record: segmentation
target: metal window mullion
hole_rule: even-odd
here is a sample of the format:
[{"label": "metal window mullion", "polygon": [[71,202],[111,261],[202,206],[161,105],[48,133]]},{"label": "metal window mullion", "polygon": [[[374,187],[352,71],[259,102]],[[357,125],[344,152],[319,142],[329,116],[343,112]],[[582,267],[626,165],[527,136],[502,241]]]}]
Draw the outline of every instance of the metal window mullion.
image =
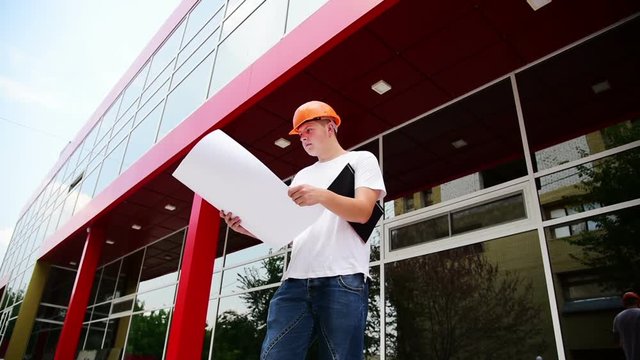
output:
[{"label": "metal window mullion", "polygon": [[537,211],[531,211],[530,218],[536,227],[540,249],[540,256],[542,261],[547,293],[547,297],[552,323],[557,354],[559,360],[565,360],[564,341],[560,321],[560,317],[557,305],[558,304],[555,292],[555,287],[553,281],[553,271],[551,267],[551,261],[543,226],[542,225],[542,217],[541,206],[537,191],[533,166],[533,162],[528,141],[521,102],[518,88],[515,73],[510,73],[510,78],[520,133],[524,156],[526,161],[528,185],[531,195],[528,200],[525,196],[525,207],[528,201],[536,205]]}]

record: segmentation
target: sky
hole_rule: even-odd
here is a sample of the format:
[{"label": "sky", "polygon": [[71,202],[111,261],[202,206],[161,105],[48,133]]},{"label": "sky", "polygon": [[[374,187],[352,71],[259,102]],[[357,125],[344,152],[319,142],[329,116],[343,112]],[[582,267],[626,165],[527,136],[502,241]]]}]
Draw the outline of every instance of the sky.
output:
[{"label": "sky", "polygon": [[33,0],[11,1],[0,1],[0,203],[0,261],[2,261],[14,227],[26,205],[52,169],[65,146],[72,141],[96,109],[179,4],[181,0],[112,0],[108,1],[86,0]]}]

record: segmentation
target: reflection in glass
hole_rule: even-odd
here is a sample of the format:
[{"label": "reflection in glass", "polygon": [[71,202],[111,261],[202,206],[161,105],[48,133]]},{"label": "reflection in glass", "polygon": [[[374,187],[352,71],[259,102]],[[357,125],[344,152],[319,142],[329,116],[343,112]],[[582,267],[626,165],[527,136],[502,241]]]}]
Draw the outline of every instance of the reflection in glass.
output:
[{"label": "reflection in glass", "polygon": [[205,336],[203,346],[203,350],[202,359],[209,359],[209,355],[212,344],[211,342],[216,319],[216,315],[218,311],[218,299],[214,300],[210,300],[208,304],[206,319],[205,330]]},{"label": "reflection in glass", "polygon": [[[608,205],[617,204],[626,201],[640,198],[640,148],[635,148],[612,156],[554,173],[540,178],[539,196],[544,219],[555,219]],[[561,230],[557,235],[559,237],[572,235]]]},{"label": "reflection in glass", "polygon": [[381,323],[380,312],[381,308],[380,295],[380,268],[377,266],[370,268],[369,296],[368,303],[368,313],[367,322],[365,330],[365,359],[375,359],[380,357],[380,339]]},{"label": "reflection in glass", "polygon": [[[552,269],[554,276],[554,282],[564,341],[565,351],[570,357],[577,359],[586,354],[593,354],[602,359],[624,358],[612,339],[611,334],[612,321],[616,314],[623,309],[620,296],[627,291],[640,291],[640,245],[638,234],[640,234],[640,207],[635,207],[586,218],[545,228]],[[583,231],[572,231],[567,236],[557,237],[557,230],[564,227],[571,229],[579,228]]]},{"label": "reflection in glass", "polygon": [[[53,359],[62,327],[62,324],[56,324],[38,321],[34,322],[33,328],[25,354],[24,359]],[[80,346],[83,344],[84,336],[80,336]],[[5,334],[5,340],[7,339]]]},{"label": "reflection in glass", "polygon": [[103,271],[96,300],[96,303],[101,303],[101,302],[113,299],[116,283],[120,267],[120,260],[106,266]]},{"label": "reflection in glass", "polygon": [[185,230],[181,230],[147,247],[145,252],[138,290],[138,292],[143,292],[176,282],[178,269],[179,267]]},{"label": "reflection in glass", "polygon": [[227,294],[240,292],[249,289],[274,283],[281,281],[283,272],[284,261],[284,257],[282,255],[272,257],[248,264],[227,270],[223,271],[223,280],[221,294]]},{"label": "reflection in glass", "polygon": [[[208,95],[210,97],[216,93],[281,39],[284,29],[287,2],[283,0],[265,1],[221,43],[217,51],[218,55]],[[223,25],[223,31],[234,27],[230,22]],[[241,6],[254,7],[255,1],[247,2]]]},{"label": "reflection in glass", "polygon": [[75,212],[79,211],[83,208],[92,200],[98,176],[98,168],[94,168],[90,174],[85,177],[82,183],[76,206]]},{"label": "reflection in glass", "polygon": [[123,260],[117,283],[116,291],[114,297],[116,298],[135,293],[144,252],[142,249],[136,252],[125,257]]},{"label": "reflection in glass", "polygon": [[96,187],[95,194],[99,194],[103,190],[118,176],[120,169],[126,145],[126,141],[122,141],[111,153],[107,155],[102,164],[102,165],[98,181]]},{"label": "reflection in glass", "polygon": [[394,250],[439,239],[444,238],[449,236],[449,226],[448,215],[445,215],[429,219],[395,229],[391,230],[390,246],[390,250]]},{"label": "reflection in glass", "polygon": [[123,169],[127,169],[131,164],[137,160],[154,144],[159,121],[162,113],[162,104],[154,109],[142,122],[137,125],[131,133],[128,144],[122,167]]},{"label": "reflection in glass", "polygon": [[45,287],[41,300],[42,303],[53,304],[64,306],[68,305],[72,288],[75,281],[76,273],[77,272],[56,267],[51,267],[47,279]]},{"label": "reflection in glass", "polygon": [[[389,218],[447,201],[527,175],[516,109],[510,82],[506,79],[497,83],[383,136],[383,174],[388,193],[385,201],[393,201],[393,206],[386,205],[385,217]],[[459,140],[463,140],[466,145],[460,147]]]},{"label": "reflection in glass", "polygon": [[640,31],[640,20],[636,18],[605,32],[517,74],[516,77],[529,146],[535,153],[533,166],[539,170],[545,169],[639,139],[637,131],[634,136],[617,137],[620,129],[633,127],[640,109],[640,69],[637,65],[640,61],[640,54],[637,50],[637,35]]},{"label": "reflection in glass", "polygon": [[207,87],[214,57],[214,54],[210,55],[193,70],[168,96],[166,102],[158,137],[160,139],[180,123],[191,113],[195,110],[203,103],[206,98]]},{"label": "reflection in glass", "polygon": [[154,80],[170,63],[174,59],[181,44],[182,37],[185,27],[185,22],[182,22],[174,31],[166,41],[162,44],[160,48],[153,57],[147,79],[147,84]]},{"label": "reflection in glass", "polygon": [[286,31],[287,33],[296,27],[328,1],[326,0],[290,0],[288,8],[287,27]]},{"label": "reflection in glass", "polygon": [[505,198],[451,213],[451,222],[452,234],[458,234],[488,227],[508,222],[526,218],[526,213],[524,205],[524,199],[522,194],[519,194]]},{"label": "reflection in glass", "polygon": [[165,309],[133,315],[132,317],[125,350],[124,359],[130,360],[143,358],[149,360],[161,360],[164,351],[166,336],[170,318],[170,310]]},{"label": "reflection in glass", "polygon": [[221,298],[215,328],[215,333],[213,342],[212,359],[258,359],[262,342],[266,331],[266,322],[269,303],[277,288],[273,287],[265,290],[255,291],[240,295]]},{"label": "reflection in glass", "polygon": [[170,286],[158,289],[137,295],[136,302],[135,302],[133,311],[150,310],[168,307],[173,306],[176,289],[176,285],[172,285]]},{"label": "reflection in glass", "polygon": [[[184,36],[185,42],[189,41],[211,17],[214,14],[221,8],[225,1],[223,0],[201,0],[195,8],[190,12]],[[211,25],[217,26],[219,22],[214,20],[209,23]]]},{"label": "reflection in glass", "polygon": [[557,358],[539,242],[536,232],[530,232],[391,263],[385,265],[386,291],[386,359],[534,359],[539,356],[546,360]]},{"label": "reflection in glass", "polygon": [[89,350],[97,350],[101,349],[105,332],[107,321],[100,321],[89,324],[89,328],[84,349]]}]

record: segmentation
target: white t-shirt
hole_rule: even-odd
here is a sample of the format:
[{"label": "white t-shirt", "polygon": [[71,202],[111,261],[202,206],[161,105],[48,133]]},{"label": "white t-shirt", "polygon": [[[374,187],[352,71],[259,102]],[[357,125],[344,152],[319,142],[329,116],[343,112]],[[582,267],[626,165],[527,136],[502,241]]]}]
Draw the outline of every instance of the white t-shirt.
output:
[{"label": "white t-shirt", "polygon": [[[346,220],[325,209],[318,220],[294,239],[291,260],[284,278],[294,278],[303,279],[362,273],[368,276],[369,272],[369,258],[370,250],[369,243],[364,243]],[[372,153],[365,151],[352,151],[326,162],[318,162],[301,170],[293,179],[291,186],[306,184],[326,189],[349,162],[355,171],[355,188],[366,187],[375,190],[380,190],[379,200],[387,194],[378,162]]]}]

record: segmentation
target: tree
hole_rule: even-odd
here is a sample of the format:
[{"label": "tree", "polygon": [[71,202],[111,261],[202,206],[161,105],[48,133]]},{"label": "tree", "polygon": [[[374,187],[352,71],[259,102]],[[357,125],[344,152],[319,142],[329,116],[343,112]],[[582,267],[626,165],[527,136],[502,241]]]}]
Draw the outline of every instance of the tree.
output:
[{"label": "tree", "polygon": [[[580,246],[581,252],[571,255],[585,266],[600,271],[603,289],[613,289],[617,291],[628,289],[640,289],[640,229],[640,207],[632,207],[611,215],[600,216],[592,220],[596,225],[596,230],[582,232],[579,236],[567,239],[571,244]],[[628,200],[640,198],[640,150],[634,149],[594,162],[593,166],[579,166],[578,171],[581,182],[579,187],[583,194],[575,197],[573,204],[578,207],[586,205],[605,206],[619,203]],[[640,138],[640,126],[626,122],[603,130],[602,134],[607,144],[611,147],[627,144]]]},{"label": "tree", "polygon": [[[164,309],[133,315],[126,348],[126,354],[131,358],[158,359],[162,358],[165,340],[169,319],[169,312]],[[144,303],[141,303],[138,307],[144,309]]]},{"label": "tree", "polygon": [[237,312],[229,310],[218,316],[215,328],[215,332],[212,358],[218,360],[259,359],[260,345],[262,338],[258,337],[256,329],[252,320],[245,314],[238,314]]},{"label": "tree", "polygon": [[390,264],[386,268],[387,277],[388,301],[394,312],[387,331],[396,336],[395,343],[388,346],[387,353],[394,359],[434,359],[439,360],[458,359],[511,359],[522,358],[523,354],[542,354],[547,346],[541,339],[542,326],[540,317],[541,309],[533,302],[532,282],[513,271],[500,271],[499,267],[486,259],[479,244],[405,260]]}]

